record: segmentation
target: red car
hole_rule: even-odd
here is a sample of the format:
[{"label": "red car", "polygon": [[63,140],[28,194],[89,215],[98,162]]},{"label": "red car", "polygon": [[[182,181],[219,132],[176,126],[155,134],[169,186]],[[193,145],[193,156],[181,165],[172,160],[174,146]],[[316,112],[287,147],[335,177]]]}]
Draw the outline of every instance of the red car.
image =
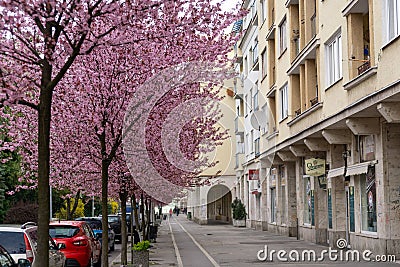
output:
[{"label": "red car", "polygon": [[59,221],[50,223],[50,235],[57,243],[66,257],[66,267],[82,267],[101,266],[101,245],[97,238],[95,237],[91,228],[85,221]]}]

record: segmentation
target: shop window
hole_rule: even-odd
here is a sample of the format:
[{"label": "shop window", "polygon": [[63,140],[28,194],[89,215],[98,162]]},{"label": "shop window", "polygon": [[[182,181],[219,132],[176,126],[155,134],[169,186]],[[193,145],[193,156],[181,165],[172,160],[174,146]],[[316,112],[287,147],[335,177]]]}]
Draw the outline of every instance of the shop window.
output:
[{"label": "shop window", "polygon": [[276,189],[275,187],[271,187],[270,190],[271,202],[270,200],[271,208],[271,222],[276,222]]},{"label": "shop window", "polygon": [[377,224],[376,201],[376,187],[375,170],[375,166],[369,166],[367,174],[363,174],[360,176],[361,206],[362,222],[361,229],[364,231],[377,232]]},{"label": "shop window", "polygon": [[312,222],[312,212],[313,214],[312,207],[312,192],[311,181],[310,177],[305,177],[304,180],[304,220],[303,218],[304,224],[310,225]]},{"label": "shop window", "polygon": [[270,172],[270,202],[271,218],[271,222],[276,222],[276,184],[277,174],[277,170],[276,168],[272,168]]},{"label": "shop window", "polygon": [[281,198],[281,216],[282,224],[286,224],[287,222],[287,217],[286,212],[287,214],[287,209],[286,204],[287,206],[286,191],[286,175],[285,166],[283,165],[281,165],[280,170],[280,181],[281,189],[280,194]]}]

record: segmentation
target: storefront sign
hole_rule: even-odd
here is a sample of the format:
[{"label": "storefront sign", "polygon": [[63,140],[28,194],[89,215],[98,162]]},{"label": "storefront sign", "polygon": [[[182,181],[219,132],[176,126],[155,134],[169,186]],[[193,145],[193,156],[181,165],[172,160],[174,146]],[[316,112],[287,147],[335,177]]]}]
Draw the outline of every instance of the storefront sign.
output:
[{"label": "storefront sign", "polygon": [[249,172],[249,180],[259,180],[259,170],[257,169],[250,169]]},{"label": "storefront sign", "polygon": [[325,167],[325,161],[324,159],[310,158],[312,159],[305,160],[305,171],[306,175],[315,176],[320,176],[325,175],[326,170]]}]

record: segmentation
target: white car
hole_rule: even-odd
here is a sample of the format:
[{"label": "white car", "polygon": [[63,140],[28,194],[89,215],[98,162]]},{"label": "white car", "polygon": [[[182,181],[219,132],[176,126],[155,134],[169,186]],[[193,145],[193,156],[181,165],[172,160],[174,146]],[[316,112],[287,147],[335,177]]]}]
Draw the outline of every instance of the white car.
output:
[{"label": "white car", "polygon": [[[4,247],[7,250],[16,263],[20,259],[28,259],[31,263],[31,267],[41,267],[35,264],[35,260],[37,253],[37,226],[33,226],[31,224],[27,225],[23,225],[22,227],[14,226],[0,226],[0,245]],[[49,235],[49,244],[50,248],[49,253],[49,265],[53,267],[65,267],[66,258],[64,254],[58,249],[56,244]]]}]

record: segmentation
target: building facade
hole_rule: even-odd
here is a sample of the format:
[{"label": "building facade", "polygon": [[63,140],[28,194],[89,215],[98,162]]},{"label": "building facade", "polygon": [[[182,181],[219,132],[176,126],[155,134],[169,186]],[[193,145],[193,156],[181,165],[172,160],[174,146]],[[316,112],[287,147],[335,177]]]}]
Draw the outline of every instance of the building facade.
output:
[{"label": "building facade", "polygon": [[235,179],[232,197],[238,197],[245,203],[247,210],[247,226],[275,232],[334,247],[339,238],[346,239],[349,247],[360,250],[369,249],[375,253],[400,255],[400,69],[394,66],[400,54],[400,0],[245,0],[242,7],[250,11],[240,24],[241,38],[235,47],[237,77],[234,82],[236,151],[231,155],[235,160]]},{"label": "building facade", "polygon": [[218,146],[214,152],[207,156],[217,163],[215,166],[205,169],[197,178],[192,187],[187,190],[187,210],[190,214],[191,219],[200,224],[217,223],[232,223],[232,217],[231,204],[233,200],[235,178],[234,161],[232,156],[235,152],[235,148],[231,145],[235,143],[234,122],[233,118],[235,111],[235,104],[232,79],[224,83],[224,88],[219,95],[224,98],[220,102],[220,108],[223,115],[218,122],[218,127],[223,131],[227,130],[228,139],[223,140],[222,145]]}]

